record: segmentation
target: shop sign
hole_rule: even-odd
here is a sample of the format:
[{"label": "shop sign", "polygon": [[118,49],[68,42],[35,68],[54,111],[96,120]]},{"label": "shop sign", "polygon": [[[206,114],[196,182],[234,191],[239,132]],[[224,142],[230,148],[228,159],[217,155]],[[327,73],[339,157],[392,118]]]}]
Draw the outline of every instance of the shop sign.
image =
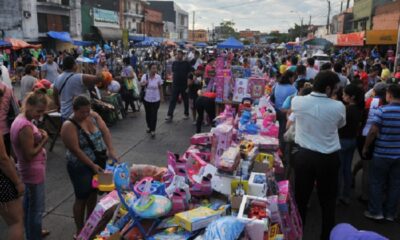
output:
[{"label": "shop sign", "polygon": [[111,23],[115,24],[119,24],[119,17],[117,12],[103,9],[93,8],[93,13],[94,21],[99,22]]},{"label": "shop sign", "polygon": [[341,34],[337,34],[337,46],[363,46],[364,44],[364,36],[365,36],[364,32],[354,32],[356,33]]},{"label": "shop sign", "polygon": [[397,42],[397,30],[372,30],[366,32],[366,44],[369,45],[395,45]]}]

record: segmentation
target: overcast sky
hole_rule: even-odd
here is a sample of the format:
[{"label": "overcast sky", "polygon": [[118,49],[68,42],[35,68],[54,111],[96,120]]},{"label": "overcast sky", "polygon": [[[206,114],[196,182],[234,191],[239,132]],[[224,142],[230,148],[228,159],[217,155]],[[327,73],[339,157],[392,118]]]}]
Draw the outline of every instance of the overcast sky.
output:
[{"label": "overcast sky", "polygon": [[[287,32],[287,29],[294,26],[294,22],[300,24],[302,18],[304,18],[304,24],[308,24],[310,14],[312,17],[312,24],[321,25],[326,24],[327,19],[328,7],[327,0],[237,0],[174,0],[178,5],[189,13],[189,29],[192,29],[192,15],[194,10],[196,15],[195,28],[212,29],[212,24],[217,25],[224,20],[233,20],[236,24],[236,30],[243,30],[247,28],[254,30],[259,30],[263,32],[269,32],[272,30],[278,30],[282,32]],[[339,14],[341,0],[331,0],[332,14]],[[343,0],[343,8],[345,8],[347,0]]]}]

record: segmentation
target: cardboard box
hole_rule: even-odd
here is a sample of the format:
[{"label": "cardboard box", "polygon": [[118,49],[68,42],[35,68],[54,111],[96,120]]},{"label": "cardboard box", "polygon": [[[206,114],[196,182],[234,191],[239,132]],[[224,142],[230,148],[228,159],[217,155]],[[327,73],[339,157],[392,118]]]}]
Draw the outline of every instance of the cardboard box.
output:
[{"label": "cardboard box", "polygon": [[265,232],[268,232],[270,222],[269,219],[257,220],[259,219],[251,219],[247,217],[247,213],[245,212],[248,206],[252,200],[255,200],[267,203],[268,206],[268,200],[265,198],[258,197],[246,195],[244,195],[242,201],[238,214],[237,218],[242,221],[246,222],[246,231],[249,235],[250,239],[264,239]]},{"label": "cardboard box", "polygon": [[268,189],[267,182],[267,177],[265,173],[256,172],[252,172],[250,175],[249,184],[249,195],[251,195],[261,197],[265,197],[267,193],[267,187]]},{"label": "cardboard box", "polygon": [[194,209],[176,214],[174,218],[175,223],[177,224],[186,230],[192,232],[201,229],[205,228],[212,222],[217,219],[221,216],[221,212],[215,211],[209,208],[204,207],[200,207],[195,209]]}]

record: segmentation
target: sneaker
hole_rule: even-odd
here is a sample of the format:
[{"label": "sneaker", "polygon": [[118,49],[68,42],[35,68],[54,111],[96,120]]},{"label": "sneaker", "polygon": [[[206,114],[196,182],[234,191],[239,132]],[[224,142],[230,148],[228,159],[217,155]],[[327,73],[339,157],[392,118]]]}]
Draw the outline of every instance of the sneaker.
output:
[{"label": "sneaker", "polygon": [[184,115],[183,119],[186,120],[188,120],[189,119],[189,115]]},{"label": "sneaker", "polygon": [[150,135],[151,133],[151,138],[155,138],[155,132],[151,132]]},{"label": "sneaker", "polygon": [[394,222],[394,218],[395,217],[387,216],[386,215],[385,220],[390,222]]},{"label": "sneaker", "polygon": [[172,117],[171,116],[167,116],[165,119],[166,122],[172,122]]},{"label": "sneaker", "polygon": [[146,133],[151,133],[151,131],[152,130],[148,129],[147,128]]},{"label": "sneaker", "polygon": [[368,211],[364,211],[364,216],[367,218],[374,220],[383,220],[384,218],[382,214],[380,214],[376,215],[372,214],[367,210]]}]

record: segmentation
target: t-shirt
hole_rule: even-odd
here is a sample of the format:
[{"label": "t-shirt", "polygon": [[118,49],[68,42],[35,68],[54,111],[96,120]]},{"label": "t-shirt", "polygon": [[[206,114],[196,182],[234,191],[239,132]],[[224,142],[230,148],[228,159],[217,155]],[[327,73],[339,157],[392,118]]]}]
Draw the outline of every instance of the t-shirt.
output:
[{"label": "t-shirt", "polygon": [[59,91],[68,77],[72,75],[65,84],[59,97],[60,99],[60,109],[61,115],[63,119],[68,119],[73,112],[73,107],[72,109],[73,101],[74,97],[81,95],[85,95],[88,96],[88,92],[86,87],[83,83],[82,74],[69,72],[63,72],[56,80],[53,87]]},{"label": "t-shirt", "polygon": [[46,63],[41,66],[41,71],[42,71],[46,72],[45,79],[49,80],[53,84],[59,75],[58,71],[59,67],[58,67],[57,63],[53,62],[54,63],[50,64],[46,62]]},{"label": "t-shirt", "polygon": [[36,83],[37,79],[34,77],[30,75],[24,75],[21,80],[20,95],[20,99],[21,101],[26,97],[27,93],[31,92],[35,83]]},{"label": "t-shirt", "polygon": [[382,68],[381,78],[384,80],[388,80],[386,79],[390,78],[390,76],[391,74],[389,69],[387,68],[383,69]]},{"label": "t-shirt", "polygon": [[290,66],[287,70],[287,71],[291,71],[291,72],[295,73],[297,69],[297,66],[295,65]]},{"label": "t-shirt", "polygon": [[144,100],[147,102],[157,102],[161,100],[159,87],[160,86],[163,84],[163,80],[162,80],[160,75],[156,74],[152,79],[149,74],[144,74],[141,79],[141,83],[148,82],[146,87]]},{"label": "t-shirt", "polygon": [[285,73],[287,69],[287,65],[283,64],[281,66],[280,64],[279,70],[280,74],[284,74]]},{"label": "t-shirt", "polygon": [[315,68],[311,67],[307,67],[306,72],[306,77],[308,80],[312,79],[316,79],[315,78],[318,73],[318,72]]},{"label": "t-shirt", "polygon": [[342,139],[352,139],[356,138],[360,128],[361,124],[362,116],[363,112],[358,106],[354,105],[348,105],[350,106],[346,106],[346,124],[343,128],[339,129],[339,137]]},{"label": "t-shirt", "polygon": [[387,105],[380,107],[376,112],[374,116],[373,123],[379,127],[379,133],[375,143],[374,156],[379,157],[400,160],[400,103],[392,103]]},{"label": "t-shirt", "polygon": [[297,90],[295,87],[290,84],[276,84],[273,90],[273,93],[275,97],[275,106],[277,109],[281,109],[283,104],[287,97],[292,95],[296,94]]},{"label": "t-shirt", "polygon": [[191,67],[189,62],[187,61],[176,61],[172,63],[173,81],[173,85],[185,88],[187,87],[187,84],[188,76],[191,71]]}]

